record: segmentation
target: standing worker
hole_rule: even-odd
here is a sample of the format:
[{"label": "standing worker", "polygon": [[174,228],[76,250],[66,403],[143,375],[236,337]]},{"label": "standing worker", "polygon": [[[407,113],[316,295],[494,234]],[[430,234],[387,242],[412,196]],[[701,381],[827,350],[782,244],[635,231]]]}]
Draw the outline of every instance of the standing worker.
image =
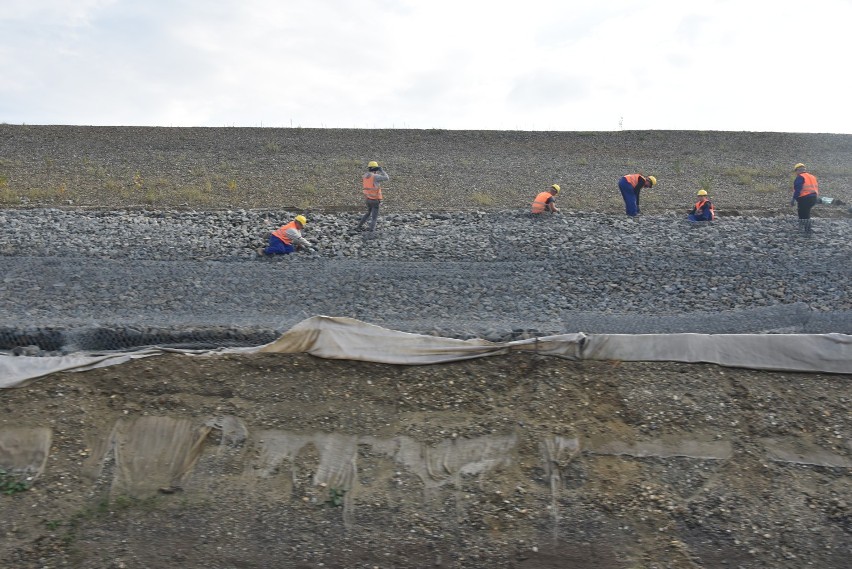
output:
[{"label": "standing worker", "polygon": [[807,233],[813,233],[812,222],[810,216],[810,212],[812,208],[816,203],[819,195],[818,184],[816,177],[806,171],[806,166],[802,163],[797,163],[794,167],[793,171],[797,174],[793,186],[794,190],[792,199],[790,205],[798,204],[799,229]]},{"label": "standing worker", "polygon": [[368,171],[362,176],[362,182],[363,192],[366,202],[367,211],[359,222],[357,227],[360,231],[369,218],[370,220],[370,232],[375,230],[380,205],[383,198],[382,193],[381,183],[389,180],[389,176],[375,160],[368,163]]},{"label": "standing worker", "polygon": [[531,208],[531,214],[540,214],[546,211],[553,213],[559,212],[559,209],[556,207],[555,200],[556,195],[560,192],[560,186],[557,184],[553,184],[549,189],[538,194],[532,203]]},{"label": "standing worker", "polygon": [[282,226],[278,229],[270,234],[268,247],[256,249],[259,255],[272,255],[289,254],[298,249],[305,249],[309,251],[313,250],[311,245],[302,235],[302,231],[306,224],[306,219],[304,215],[297,215],[293,221]]},{"label": "standing worker", "polygon": [[658,180],[653,176],[646,176],[637,173],[623,176],[618,183],[625,205],[627,216],[634,217],[640,213],[639,202],[639,198],[641,189],[646,187],[651,188],[655,186]]},{"label": "standing worker", "polygon": [[714,206],[707,196],[708,196],[707,190],[701,189],[696,193],[699,199],[689,213],[688,220],[692,222],[712,221],[715,220],[715,210]]}]

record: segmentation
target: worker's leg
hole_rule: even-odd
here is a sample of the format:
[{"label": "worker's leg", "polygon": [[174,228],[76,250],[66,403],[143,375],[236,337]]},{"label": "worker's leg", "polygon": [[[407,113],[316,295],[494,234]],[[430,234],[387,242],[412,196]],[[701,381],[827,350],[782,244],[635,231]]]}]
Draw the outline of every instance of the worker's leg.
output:
[{"label": "worker's leg", "polygon": [[377,221],[380,207],[381,201],[377,200],[370,200],[370,212],[371,216],[370,231],[375,231]]},{"label": "worker's leg", "polygon": [[365,214],[361,217],[357,227],[360,230],[370,217],[372,210],[370,203],[373,200],[367,200],[365,203],[367,210]]},{"label": "worker's leg", "polygon": [[626,180],[623,179],[619,181],[619,186],[625,205],[626,214],[632,217],[637,214],[637,210],[636,195],[634,189]]},{"label": "worker's leg", "polygon": [[266,255],[286,254],[293,253],[295,249],[292,245],[288,245],[272,234],[269,239],[269,246],[262,252]]},{"label": "worker's leg", "polygon": [[807,233],[812,232],[812,221],[810,215],[811,210],[816,203],[817,199],[816,194],[812,194],[798,199],[798,212],[800,223],[803,225],[802,229]]},{"label": "worker's leg", "polygon": [[642,213],[641,212],[640,201],[640,196],[641,188],[636,188],[634,191],[635,195],[636,205],[636,211],[637,215]]}]

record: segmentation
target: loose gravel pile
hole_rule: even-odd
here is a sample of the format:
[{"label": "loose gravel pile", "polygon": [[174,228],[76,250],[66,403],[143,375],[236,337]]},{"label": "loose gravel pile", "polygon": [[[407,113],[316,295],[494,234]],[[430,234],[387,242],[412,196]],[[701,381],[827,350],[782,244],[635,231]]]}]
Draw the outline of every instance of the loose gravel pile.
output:
[{"label": "loose gravel pile", "polygon": [[269,341],[298,321],[315,314],[349,316],[411,332],[504,340],[564,332],[615,333],[703,332],[707,333],[830,332],[852,333],[852,301],[848,293],[852,224],[846,219],[819,219],[813,237],[798,233],[794,217],[726,217],[712,224],[689,224],[682,213],[643,216],[636,219],[591,212],[572,212],[535,220],[523,211],[384,214],[375,233],[354,231],[358,213],[311,214],[306,234],[318,250],[274,258],[256,255],[268,233],[296,213],[255,210],[209,212],[30,210],[0,211],[0,295],[3,307],[0,349],[31,347],[27,353],[120,348],[148,344],[191,345],[245,345]]}]

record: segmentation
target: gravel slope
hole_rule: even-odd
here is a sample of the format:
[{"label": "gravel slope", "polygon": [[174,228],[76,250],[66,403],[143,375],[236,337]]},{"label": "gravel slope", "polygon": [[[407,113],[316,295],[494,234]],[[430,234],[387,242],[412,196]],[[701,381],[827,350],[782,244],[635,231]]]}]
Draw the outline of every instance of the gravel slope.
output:
[{"label": "gravel slope", "polygon": [[852,304],[847,287],[852,227],[848,219],[822,219],[812,237],[799,235],[791,218],[728,217],[712,225],[694,226],[673,213],[635,219],[583,211],[534,221],[522,211],[439,214],[413,213],[384,215],[376,234],[352,232],[358,214],[314,214],[305,235],[317,245],[317,251],[278,258],[259,258],[254,249],[263,243],[264,232],[277,226],[270,211],[193,212],[75,211],[37,209],[0,211],[0,294],[4,298],[0,348],[36,344],[49,351],[117,348],[142,343],[262,343],[311,314],[349,316],[407,331],[497,340],[564,332],[651,333],[852,332]]}]

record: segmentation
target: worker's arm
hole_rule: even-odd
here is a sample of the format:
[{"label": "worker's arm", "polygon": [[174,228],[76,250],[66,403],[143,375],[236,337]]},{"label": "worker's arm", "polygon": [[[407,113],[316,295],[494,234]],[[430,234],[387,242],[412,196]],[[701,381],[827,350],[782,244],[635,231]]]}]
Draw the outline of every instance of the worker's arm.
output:
[{"label": "worker's arm", "polygon": [[793,196],[791,200],[791,205],[793,205],[798,198],[804,184],[804,179],[801,175],[797,175],[797,176],[794,182],[794,191]]},{"label": "worker's arm", "polygon": [[305,239],[297,229],[291,228],[286,232],[288,238],[290,239],[294,246],[310,249],[312,248],[311,243]]},{"label": "worker's arm", "polygon": [[389,176],[380,166],[379,170],[378,170],[373,173],[375,182],[378,183],[384,182],[389,180]]}]

